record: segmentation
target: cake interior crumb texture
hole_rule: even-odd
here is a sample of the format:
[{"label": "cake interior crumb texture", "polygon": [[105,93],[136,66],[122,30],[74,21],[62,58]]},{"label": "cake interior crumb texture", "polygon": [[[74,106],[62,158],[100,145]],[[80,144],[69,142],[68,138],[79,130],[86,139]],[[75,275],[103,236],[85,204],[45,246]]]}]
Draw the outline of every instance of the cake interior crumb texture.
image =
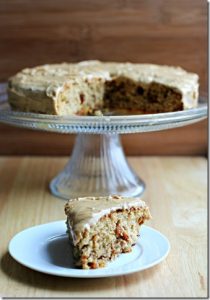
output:
[{"label": "cake interior crumb texture", "polygon": [[89,197],[70,200],[65,206],[65,212],[67,216],[67,225],[69,237],[73,247],[73,252],[76,266],[85,269],[94,269],[107,266],[106,264],[116,258],[119,254],[124,253],[131,252],[133,247],[136,243],[139,236],[140,227],[144,222],[146,220],[151,218],[149,209],[144,202],[139,199],[125,198],[118,196],[110,196],[108,197]]},{"label": "cake interior crumb texture", "polygon": [[93,114],[98,110],[122,111],[126,110],[127,113],[150,113],[169,112],[192,108],[197,106],[198,100],[198,74],[188,72],[179,67],[165,66],[150,64],[119,63],[94,61],[85,61],[78,63],[67,63],[47,65],[24,69],[9,79],[8,93],[10,106],[15,110],[48,114],[61,115],[89,115]]}]

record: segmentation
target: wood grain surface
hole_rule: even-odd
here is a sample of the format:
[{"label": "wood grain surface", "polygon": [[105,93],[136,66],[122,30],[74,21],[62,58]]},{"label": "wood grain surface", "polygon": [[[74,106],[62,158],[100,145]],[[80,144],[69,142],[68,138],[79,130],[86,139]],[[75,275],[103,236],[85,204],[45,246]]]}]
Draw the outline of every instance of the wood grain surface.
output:
[{"label": "wood grain surface", "polygon": [[66,163],[67,158],[54,157],[50,158],[42,157],[38,158],[24,157],[0,157],[0,164],[0,224],[1,232],[0,255],[0,296],[45,297],[182,297],[207,297],[207,161],[203,158],[152,157],[130,158],[129,161],[134,168],[147,184],[146,194],[142,197],[150,207],[153,219],[147,223],[167,236],[171,244],[171,250],[167,259],[160,264],[150,269],[126,276],[121,276],[113,278],[91,279],[76,279],[56,277],[39,273],[22,266],[12,259],[7,251],[8,242],[16,233],[28,227],[65,218],[63,208],[65,201],[53,197],[48,190],[48,183]]},{"label": "wood grain surface", "polygon": [[[44,0],[0,0],[0,81],[6,81],[8,77],[25,67],[29,67],[41,64],[66,61],[72,62],[88,59],[100,59],[106,61],[129,61],[134,62],[179,65],[188,70],[200,74],[200,89],[202,93],[207,91],[207,1],[201,0],[118,0],[114,1],[80,0]],[[141,148],[134,149],[136,142],[136,136],[125,137],[125,148],[131,155],[141,152],[145,154],[202,154],[206,151],[207,145],[206,132],[207,128],[205,122],[193,126],[186,127],[183,131],[178,128],[172,135],[172,131],[157,135],[156,133],[140,138]],[[41,133],[32,134],[29,130],[22,133],[20,129],[12,129],[7,126],[0,126],[0,154],[19,153],[46,154],[48,148],[49,154],[67,154],[66,146],[67,136],[48,135]],[[187,143],[183,147],[183,136],[187,138]],[[172,147],[168,147],[164,140],[169,140]],[[52,146],[56,139],[58,146]],[[40,138],[40,145],[35,144]],[[12,134],[6,138],[5,134]],[[31,146],[27,143],[31,139]],[[21,145],[18,137],[21,136]],[[74,141],[70,139],[70,145]],[[42,141],[46,138],[44,145]]]}]

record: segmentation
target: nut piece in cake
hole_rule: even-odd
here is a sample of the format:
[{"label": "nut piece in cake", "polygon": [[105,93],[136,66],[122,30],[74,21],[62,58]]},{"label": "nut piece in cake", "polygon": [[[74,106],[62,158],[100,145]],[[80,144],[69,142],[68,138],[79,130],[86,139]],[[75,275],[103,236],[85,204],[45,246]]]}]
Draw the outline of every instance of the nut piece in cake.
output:
[{"label": "nut piece in cake", "polygon": [[150,219],[150,214],[149,209],[143,201],[139,199],[120,197],[122,196],[112,195],[114,196],[102,197],[88,197],[73,199],[69,200],[65,207],[65,213],[67,216],[67,225],[69,237],[73,246],[73,252],[75,261],[75,265],[84,269],[94,269],[104,267],[106,263],[113,260],[121,253],[131,252],[139,236],[139,230],[144,221]]}]

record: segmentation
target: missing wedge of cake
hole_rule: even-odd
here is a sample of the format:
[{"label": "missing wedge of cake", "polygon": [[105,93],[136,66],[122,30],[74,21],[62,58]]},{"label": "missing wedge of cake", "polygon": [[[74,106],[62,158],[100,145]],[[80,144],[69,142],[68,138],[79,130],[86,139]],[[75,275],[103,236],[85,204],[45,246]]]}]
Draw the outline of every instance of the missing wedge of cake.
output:
[{"label": "missing wedge of cake", "polygon": [[67,216],[67,227],[70,240],[73,245],[73,253],[75,261],[75,265],[84,269],[94,269],[106,266],[106,263],[113,260],[121,253],[131,252],[139,236],[139,230],[144,221],[150,219],[151,217],[149,209],[143,201],[137,198],[126,198],[116,195],[103,197],[88,197],[73,199],[69,200],[65,206],[65,213]]},{"label": "missing wedge of cake", "polygon": [[8,90],[9,102],[13,110],[56,115],[94,115],[95,111],[100,110],[119,112],[125,111],[126,114],[139,113],[156,113],[177,111],[196,107],[198,102],[198,75],[186,71],[180,67],[150,64],[119,63],[109,62],[103,62],[95,61],[85,61],[77,63],[66,63],[46,65],[24,69],[9,79]]}]

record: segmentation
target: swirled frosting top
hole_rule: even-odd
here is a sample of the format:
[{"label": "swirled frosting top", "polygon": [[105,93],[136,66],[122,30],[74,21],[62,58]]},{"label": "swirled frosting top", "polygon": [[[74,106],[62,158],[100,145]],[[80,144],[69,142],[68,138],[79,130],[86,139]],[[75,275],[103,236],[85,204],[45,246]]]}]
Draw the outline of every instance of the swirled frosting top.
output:
[{"label": "swirled frosting top", "polygon": [[132,79],[137,81],[146,82],[144,83],[156,82],[177,88],[181,91],[188,91],[192,88],[192,84],[196,84],[198,80],[198,75],[194,73],[190,73],[179,67],[165,66],[166,65],[145,64],[122,63],[106,62],[102,62],[95,60],[91,61],[85,61],[78,63],[74,63],[48,64],[31,68],[24,69],[10,79],[14,86],[18,86],[24,88],[28,88],[36,90],[54,91],[55,95],[56,90],[62,87],[64,83],[70,81],[87,80],[91,80],[95,78],[100,78],[103,80],[109,80],[117,76],[127,76]]}]

